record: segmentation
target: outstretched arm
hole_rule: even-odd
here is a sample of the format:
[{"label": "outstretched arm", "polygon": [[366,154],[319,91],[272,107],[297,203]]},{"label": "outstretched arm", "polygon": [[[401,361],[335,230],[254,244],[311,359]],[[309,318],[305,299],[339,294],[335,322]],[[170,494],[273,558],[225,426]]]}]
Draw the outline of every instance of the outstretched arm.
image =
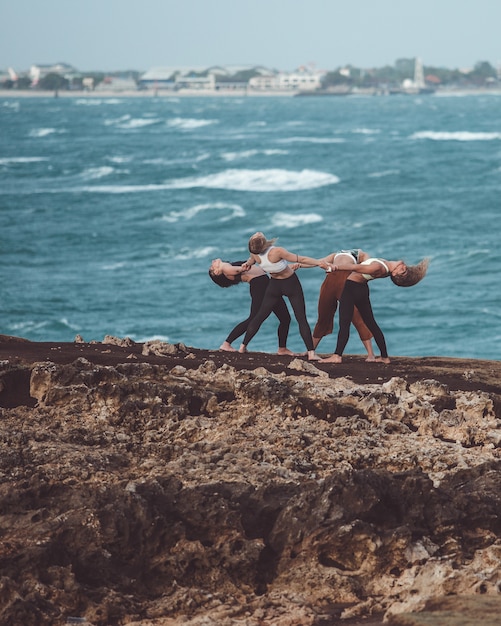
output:
[{"label": "outstretched arm", "polygon": [[346,263],[331,265],[332,271],[350,271],[362,274],[367,274],[376,277],[382,277],[387,276],[388,273],[382,264],[378,262],[373,262],[369,264],[354,264]]},{"label": "outstretched arm", "polygon": [[227,262],[222,262],[220,267],[223,274],[227,276],[235,276],[241,274],[245,272],[244,265],[239,266],[235,266]]},{"label": "outstretched arm", "polygon": [[299,263],[303,267],[316,267],[321,265],[323,259],[317,259],[295,253],[290,252],[284,248],[276,247],[273,251],[279,258],[284,259],[292,263]]}]

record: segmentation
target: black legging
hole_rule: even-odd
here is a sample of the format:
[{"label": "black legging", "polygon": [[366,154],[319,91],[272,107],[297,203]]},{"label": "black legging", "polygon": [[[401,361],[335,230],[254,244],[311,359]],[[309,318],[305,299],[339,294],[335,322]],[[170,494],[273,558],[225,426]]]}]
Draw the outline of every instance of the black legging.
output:
[{"label": "black legging", "polygon": [[257,315],[251,320],[244,338],[243,343],[246,347],[259,329],[262,324],[269,316],[274,309],[278,301],[283,297],[288,297],[293,309],[295,317],[298,323],[301,336],[305,344],[308,351],[314,350],[311,330],[306,317],[306,310],[303,290],[300,281],[295,273],[288,278],[284,279],[271,279],[267,288],[262,305]]},{"label": "black legging", "polygon": [[350,280],[347,280],[339,303],[339,329],[335,354],[342,356],[349,338],[350,331],[350,327],[352,320],[354,307],[356,306],[364,322],[372,333],[380,352],[382,358],[388,358],[386,343],[384,336],[374,317],[369,295],[369,288],[367,282],[361,283]]},{"label": "black legging", "polygon": [[[263,302],[270,280],[268,276],[264,274],[253,278],[249,282],[251,301],[251,306],[248,318],[241,322],[231,331],[226,340],[230,344],[246,332],[250,322],[258,313]],[[280,348],[286,348],[291,318],[285,302],[281,297],[276,303],[272,311],[279,320],[278,335],[278,343]]]}]

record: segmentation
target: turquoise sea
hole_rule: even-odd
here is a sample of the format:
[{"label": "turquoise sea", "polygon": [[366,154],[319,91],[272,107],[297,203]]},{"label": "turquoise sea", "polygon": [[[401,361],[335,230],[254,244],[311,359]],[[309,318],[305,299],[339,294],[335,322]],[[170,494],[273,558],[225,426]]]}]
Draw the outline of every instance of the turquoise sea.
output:
[{"label": "turquoise sea", "polygon": [[[501,258],[499,254],[501,203],[501,95],[449,96],[428,95],[375,97],[59,98],[0,98],[0,332],[39,341],[72,341],[78,333],[87,341],[103,339],[106,333],[139,341],[157,338],[200,348],[217,349],[232,326],[248,315],[249,297],[246,284],[222,290],[211,282],[206,272],[212,258],[246,259],[248,237],[259,229],[293,252],[319,257],[343,248],[361,247],[372,255],[414,263],[426,256],[432,260],[426,279],[411,289],[398,288],[386,279],[371,283],[372,308],[386,336],[390,356],[449,356],[499,360],[501,340]],[[318,290],[325,274],[318,268],[300,270],[310,324],[315,324]],[[249,346],[249,350],[272,351],[276,350],[276,320],[271,316]],[[290,349],[304,350],[295,321],[288,340]],[[353,329],[346,353],[363,354],[363,348]],[[323,339],[318,351],[328,354],[334,350],[335,335]]]}]

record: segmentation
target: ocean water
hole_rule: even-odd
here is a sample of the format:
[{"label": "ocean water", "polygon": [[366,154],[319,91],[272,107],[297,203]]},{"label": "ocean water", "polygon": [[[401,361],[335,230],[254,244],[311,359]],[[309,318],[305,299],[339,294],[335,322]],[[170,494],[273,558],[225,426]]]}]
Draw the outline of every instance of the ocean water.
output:
[{"label": "ocean water", "polygon": [[[143,341],[155,338],[215,350],[235,323],[247,316],[249,304],[247,284],[222,290],[211,282],[207,273],[211,258],[246,259],[248,237],[259,229],[293,252],[319,257],[343,248],[361,247],[372,255],[414,263],[426,256],[432,259],[427,277],[415,287],[402,289],[383,279],[371,283],[371,299],[377,319],[386,336],[390,356],[449,356],[499,360],[501,340],[499,225],[501,210],[501,96],[479,95],[459,97],[419,96],[286,98],[282,97],[160,98],[0,98],[0,332],[39,341],[72,341],[77,334],[99,342],[107,334]],[[300,270],[310,324],[315,325],[318,292],[325,273],[316,268]],[[249,346],[250,351],[276,350],[276,319],[270,316]],[[292,350],[304,349],[294,320],[288,343]],[[365,353],[353,328],[346,354]],[[329,354],[335,347],[335,334],[324,339],[318,351]]]}]

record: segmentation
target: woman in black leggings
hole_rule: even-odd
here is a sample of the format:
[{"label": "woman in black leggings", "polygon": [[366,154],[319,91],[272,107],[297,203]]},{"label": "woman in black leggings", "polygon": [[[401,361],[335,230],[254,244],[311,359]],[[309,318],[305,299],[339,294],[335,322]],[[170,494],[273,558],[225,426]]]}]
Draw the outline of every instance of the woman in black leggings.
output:
[{"label": "woman in black leggings", "polygon": [[[249,316],[234,327],[220,347],[224,351],[237,351],[231,346],[232,342],[245,333],[252,318],[256,316],[262,305],[270,280],[266,273],[258,266],[251,267],[248,271],[244,271],[242,267],[245,262],[225,262],[220,259],[214,259],[211,264],[209,271],[209,275],[214,282],[221,287],[226,288],[244,282],[248,283],[251,297],[251,305]],[[284,355],[295,355],[287,347],[287,341],[291,319],[285,300],[281,297],[274,306],[272,311],[279,320],[278,333],[278,349],[277,354]]]},{"label": "woman in black leggings", "polygon": [[315,354],[311,330],[307,320],[305,303],[303,290],[300,281],[289,263],[295,264],[296,268],[301,264],[306,264],[310,266],[320,266],[323,261],[289,252],[284,248],[273,245],[276,240],[267,240],[263,233],[259,232],[253,235],[249,241],[250,256],[245,266],[250,268],[256,263],[269,274],[271,279],[260,310],[250,323],[239,351],[246,352],[248,344],[258,331],[262,324],[272,312],[275,305],[284,296],[288,298],[299,326],[300,333],[307,350],[308,360],[319,360],[319,357]]},{"label": "woman in black leggings", "polygon": [[343,353],[349,338],[350,328],[354,307],[357,307],[364,322],[371,332],[380,351],[380,356],[376,361],[386,363],[390,363],[384,336],[374,317],[370,300],[368,281],[378,278],[390,277],[396,285],[404,287],[415,285],[425,276],[428,265],[428,259],[423,259],[418,265],[408,266],[402,261],[389,261],[378,258],[372,258],[365,252],[360,250],[358,256],[358,263],[352,262],[334,265],[325,262],[321,265],[329,271],[351,271],[341,296],[339,307],[339,330],[335,353],[321,362],[341,363]]}]

